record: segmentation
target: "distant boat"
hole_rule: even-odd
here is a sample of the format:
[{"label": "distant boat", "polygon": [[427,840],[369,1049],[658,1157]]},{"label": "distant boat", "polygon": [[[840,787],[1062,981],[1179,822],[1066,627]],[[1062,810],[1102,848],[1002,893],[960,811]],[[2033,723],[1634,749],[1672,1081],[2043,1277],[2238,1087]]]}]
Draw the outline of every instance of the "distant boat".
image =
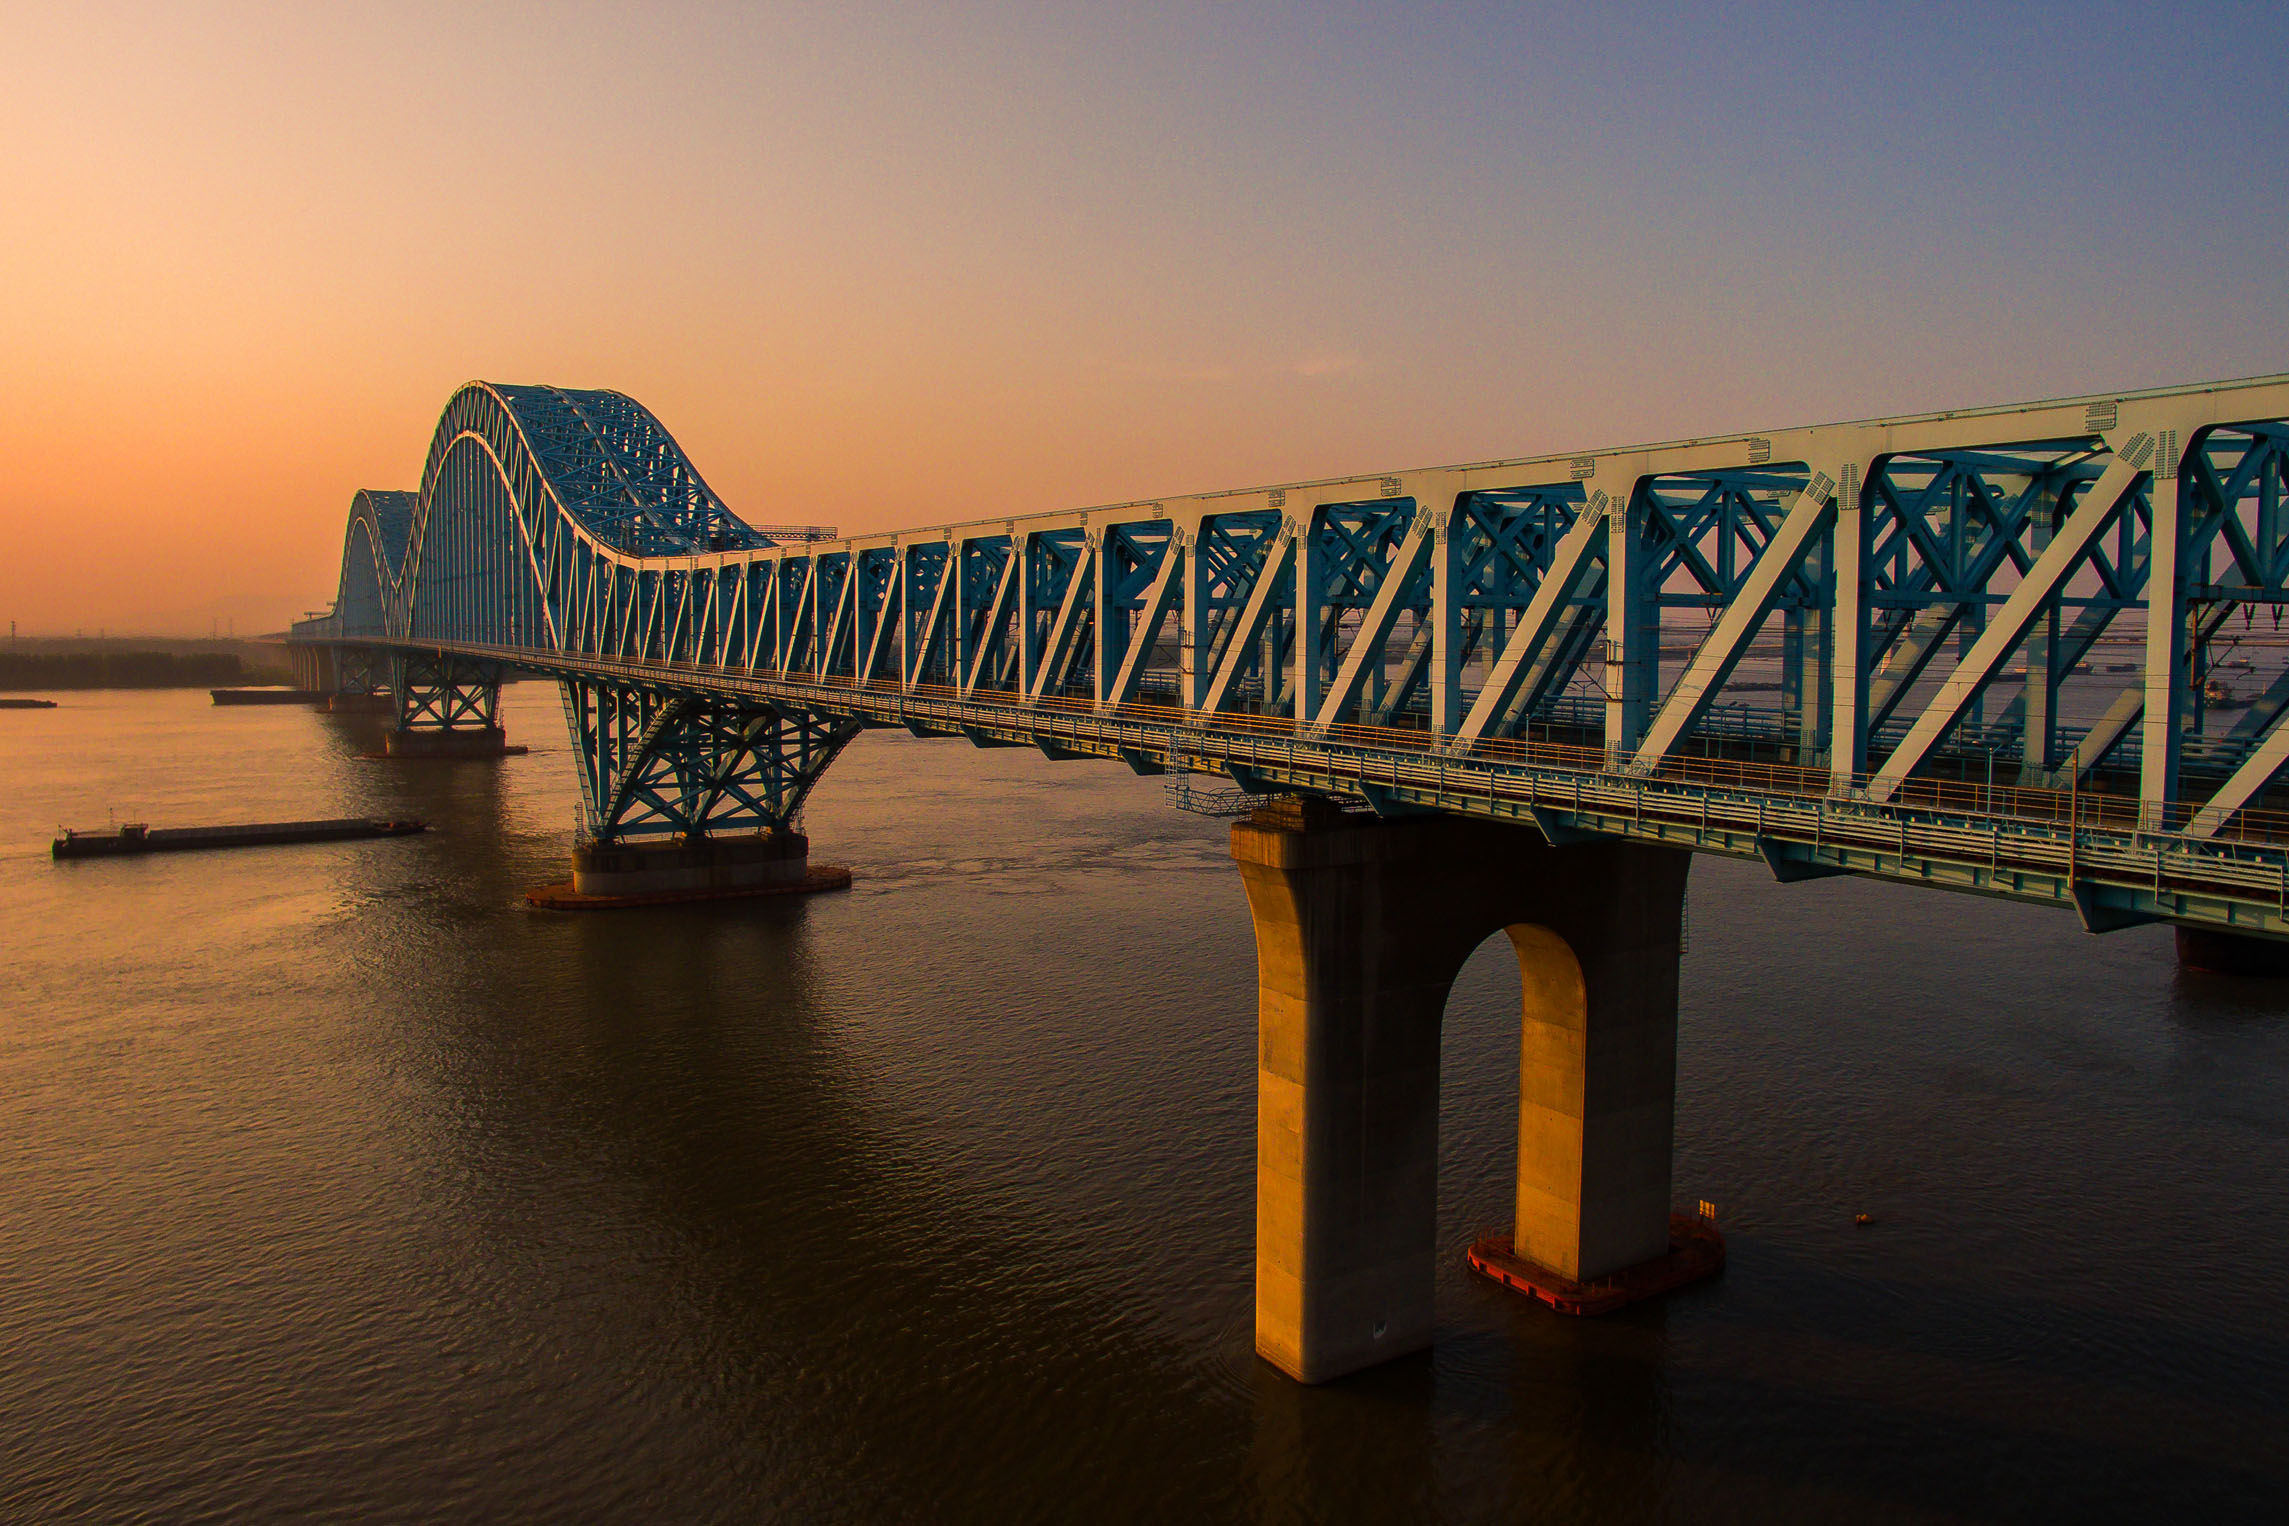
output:
[{"label": "distant boat", "polygon": [[57,702],[50,700],[22,698],[0,698],[0,709],[32,709],[57,708]]},{"label": "distant boat", "polygon": [[322,691],[280,687],[213,688],[210,692],[214,704],[219,706],[313,704],[325,701],[329,696]]}]

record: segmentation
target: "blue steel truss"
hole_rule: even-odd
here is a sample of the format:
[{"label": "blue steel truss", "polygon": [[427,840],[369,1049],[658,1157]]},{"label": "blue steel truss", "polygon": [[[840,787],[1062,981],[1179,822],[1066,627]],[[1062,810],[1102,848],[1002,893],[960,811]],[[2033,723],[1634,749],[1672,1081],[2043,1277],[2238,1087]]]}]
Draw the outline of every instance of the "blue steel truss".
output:
[{"label": "blue steel truss", "polygon": [[390,687],[398,699],[398,728],[411,731],[458,731],[498,729],[498,699],[503,665],[500,661],[453,651],[434,652],[411,649],[391,651],[389,669]]},{"label": "blue steel truss", "polygon": [[2093,928],[2155,918],[2289,933],[2289,824],[2266,795],[2289,756],[2289,638],[2274,638],[2289,579],[2289,378],[2275,378],[1416,471],[859,536],[747,526],[719,502],[653,416],[622,395],[472,384],[448,403],[417,494],[361,493],[354,501],[334,613],[296,627],[296,641],[516,664],[563,680],[591,834],[704,833],[784,824],[855,729],[876,724],[1225,776],[1242,790],[1317,790],[1374,806],[1531,819],[1555,840],[1614,834],[1759,857],[1789,876],[1860,871],[2074,907]]},{"label": "blue steel truss", "polygon": [[665,691],[650,686],[567,678],[562,685],[568,726],[580,753],[584,836],[593,841],[621,841],[659,837],[694,838],[788,827],[796,823],[804,799],[827,767],[860,729],[855,721],[824,718],[752,701]]}]

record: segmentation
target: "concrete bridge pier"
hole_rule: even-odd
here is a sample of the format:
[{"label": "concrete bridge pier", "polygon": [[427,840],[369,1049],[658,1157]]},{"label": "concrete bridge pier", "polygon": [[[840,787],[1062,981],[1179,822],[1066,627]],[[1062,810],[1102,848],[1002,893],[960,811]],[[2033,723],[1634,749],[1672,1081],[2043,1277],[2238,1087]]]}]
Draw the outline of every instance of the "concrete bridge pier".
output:
[{"label": "concrete bridge pier", "polygon": [[2177,959],[2182,967],[2213,974],[2276,979],[2289,976],[2289,941],[2181,926],[2175,929]]},{"label": "concrete bridge pier", "polygon": [[1302,1382],[1320,1382],[1429,1346],[1433,1335],[1440,1030],[1449,988],[1466,957],[1491,934],[1507,931],[1520,959],[1524,995],[1515,1244],[1520,1256],[1565,1278],[1588,1281],[1668,1254],[1679,952],[1688,853],[1612,842],[1553,848],[1535,830],[1435,816],[1378,821],[1306,801],[1280,803],[1234,825],[1231,845],[1248,894],[1260,958],[1256,1341],[1259,1354]]},{"label": "concrete bridge pier", "polygon": [[592,841],[575,847],[572,887],[583,896],[636,896],[750,892],[775,887],[801,887],[809,877],[808,838],[800,832],[784,829],[760,833],[723,836],[688,835],[658,842]]},{"label": "concrete bridge pier", "polygon": [[296,687],[312,692],[327,692],[335,687],[335,658],[332,649],[314,644],[289,646],[288,655]]},{"label": "concrete bridge pier", "polygon": [[444,759],[477,759],[502,757],[509,752],[503,728],[493,725],[434,728],[400,725],[385,733],[384,755],[391,758]]},{"label": "concrete bridge pier", "polygon": [[846,866],[811,864],[806,834],[781,824],[761,831],[716,834],[686,833],[645,840],[591,839],[574,848],[572,879],[527,891],[527,902],[551,911],[601,910],[679,902],[809,893],[849,888],[852,876]]}]

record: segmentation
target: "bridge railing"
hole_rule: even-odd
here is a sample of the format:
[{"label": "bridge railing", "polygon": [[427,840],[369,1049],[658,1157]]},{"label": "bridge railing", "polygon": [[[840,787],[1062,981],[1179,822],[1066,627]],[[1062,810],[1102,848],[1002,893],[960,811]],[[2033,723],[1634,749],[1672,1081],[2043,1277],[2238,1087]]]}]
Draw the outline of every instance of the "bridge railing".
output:
[{"label": "bridge railing", "polygon": [[392,641],[385,646],[510,662],[539,674],[674,693],[731,698],[817,716],[913,727],[921,733],[1040,744],[1054,755],[1153,760],[1172,772],[1227,774],[1253,792],[1306,791],[1356,795],[1378,810],[1436,808],[1492,820],[1530,821],[1546,832],[1604,835],[1765,860],[1784,878],[1851,872],[2074,909],[2093,931],[2160,919],[2289,936],[2289,817],[2262,811],[2227,832],[2190,831],[2184,811],[2160,827],[2125,797],[1933,779],[1881,800],[1825,792],[1820,771],[1727,759],[1692,759],[1650,774],[1615,769],[1600,750],[1558,741],[1506,737],[1472,746],[1438,746],[1422,729],[1349,724],[1299,732],[1282,716],[1198,712],[1146,703],[1100,708],[1086,700],[884,680],[821,682],[738,666],[459,643]]},{"label": "bridge railing", "polygon": [[[1621,779],[1638,777],[1620,772],[1602,748],[1522,737],[1481,738],[1459,743],[1418,727],[1338,722],[1299,731],[1290,718],[1228,711],[1205,715],[1178,707],[1133,702],[1101,710],[1085,696],[1047,695],[1035,700],[1007,691],[877,679],[861,684],[845,679],[782,678],[768,671],[672,664],[688,671],[750,676],[831,692],[861,693],[886,699],[919,698],[1032,712],[1127,721],[1176,729],[1294,740],[1300,738],[1387,752],[1422,754]],[[2178,833],[2195,824],[2207,806],[2202,800],[2174,802],[2163,812],[2132,797],[2085,790],[1915,777],[1907,780],[1891,797],[1891,805],[1910,810],[2064,827],[2075,826],[2127,832]],[[1787,764],[1680,754],[1644,778],[1705,788],[1782,796],[1806,801],[1851,799],[1828,770]],[[2289,846],[2289,811],[2246,807],[2204,837],[2211,842]],[[1874,775],[1862,774],[1854,782],[1863,785]]]}]

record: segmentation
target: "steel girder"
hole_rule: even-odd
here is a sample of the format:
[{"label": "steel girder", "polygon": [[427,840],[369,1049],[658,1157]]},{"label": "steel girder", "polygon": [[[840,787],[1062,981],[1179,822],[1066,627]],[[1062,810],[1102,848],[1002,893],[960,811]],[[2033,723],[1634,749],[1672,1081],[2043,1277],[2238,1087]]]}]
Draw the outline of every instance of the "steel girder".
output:
[{"label": "steel girder", "polygon": [[[2272,378],[1249,490],[833,540],[771,539],[723,509],[651,416],[618,395],[476,385],[457,394],[440,426],[383,610],[392,637],[772,676],[793,683],[1088,707],[1169,706],[1199,728],[1281,721],[1299,737],[1362,724],[1413,733],[1450,755],[1528,738],[1595,747],[1616,777],[1656,777],[1707,756],[1820,769],[1834,798],[1881,806],[1919,779],[1974,779],[2132,800],[2149,829],[2214,833],[2262,797],[2289,753],[2289,676],[2268,636],[2289,575],[2289,378]],[[297,628],[305,639],[343,639],[372,615],[346,581],[334,619]],[[2257,692],[2220,698],[2220,674]]]}]

